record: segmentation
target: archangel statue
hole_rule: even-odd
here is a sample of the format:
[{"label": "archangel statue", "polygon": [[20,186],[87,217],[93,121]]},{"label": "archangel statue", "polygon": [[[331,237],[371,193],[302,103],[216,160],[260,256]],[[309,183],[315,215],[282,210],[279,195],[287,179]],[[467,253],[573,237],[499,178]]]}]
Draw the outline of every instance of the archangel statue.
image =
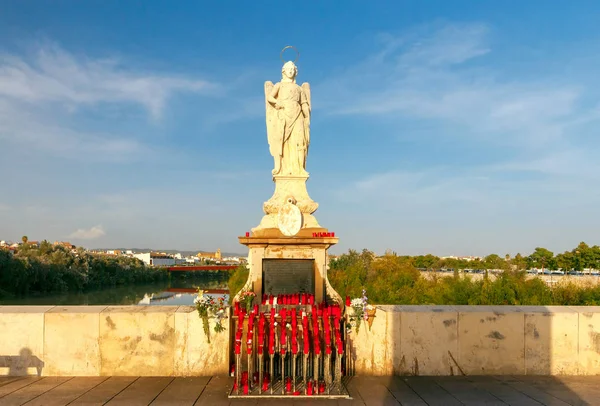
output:
[{"label": "archangel statue", "polygon": [[273,175],[292,176],[308,176],[306,169],[306,161],[310,139],[310,117],[311,111],[310,88],[309,83],[303,83],[301,87],[296,84],[297,67],[294,62],[288,61],[283,65],[281,82],[274,84],[269,81],[265,82],[266,116],[267,134],[270,152],[274,159]]}]

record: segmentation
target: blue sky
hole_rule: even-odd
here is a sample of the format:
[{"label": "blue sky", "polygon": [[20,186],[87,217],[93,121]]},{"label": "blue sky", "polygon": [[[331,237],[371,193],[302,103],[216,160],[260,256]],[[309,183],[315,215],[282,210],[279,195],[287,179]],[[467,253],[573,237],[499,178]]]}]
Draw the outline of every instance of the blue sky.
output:
[{"label": "blue sky", "polygon": [[0,203],[0,239],[18,240],[24,233],[31,239],[66,240],[88,247],[121,246],[244,252],[236,238],[260,223],[263,202],[272,195],[271,162],[266,139],[263,83],[280,79],[280,48],[291,43],[301,51],[298,81],[311,83],[313,104],[308,191],[320,205],[315,217],[341,239],[332,253],[364,248],[410,254],[467,255],[530,253],[537,245],[564,252],[582,241],[597,245],[600,226],[599,101],[598,63],[600,3],[595,1],[561,2],[533,1],[346,1],[341,8],[338,2],[277,2],[39,1],[4,1],[0,6]]}]

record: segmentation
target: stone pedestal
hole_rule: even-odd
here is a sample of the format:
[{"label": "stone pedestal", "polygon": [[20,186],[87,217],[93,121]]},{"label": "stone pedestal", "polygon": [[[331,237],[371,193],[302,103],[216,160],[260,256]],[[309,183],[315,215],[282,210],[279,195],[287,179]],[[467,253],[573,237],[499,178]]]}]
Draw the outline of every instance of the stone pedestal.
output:
[{"label": "stone pedestal", "polygon": [[338,242],[338,238],[332,237],[313,237],[314,232],[327,232],[323,228],[317,229],[302,229],[296,236],[286,237],[277,229],[268,229],[260,230],[254,235],[250,237],[239,237],[240,243],[249,247],[248,266],[250,271],[248,280],[242,291],[253,291],[258,298],[262,298],[263,272],[263,259],[314,259],[314,286],[315,302],[327,301],[329,303],[337,303],[343,306],[342,298],[330,285],[327,277],[328,261],[328,248]]},{"label": "stone pedestal", "polygon": [[277,217],[280,210],[285,203],[291,202],[299,208],[302,215],[302,228],[320,228],[319,224],[313,214],[318,209],[318,204],[311,199],[307,192],[306,183],[308,176],[300,176],[274,175],[273,180],[275,183],[275,191],[271,198],[263,204],[263,208],[265,215],[258,226],[251,231],[255,232],[264,229],[277,228]]}]

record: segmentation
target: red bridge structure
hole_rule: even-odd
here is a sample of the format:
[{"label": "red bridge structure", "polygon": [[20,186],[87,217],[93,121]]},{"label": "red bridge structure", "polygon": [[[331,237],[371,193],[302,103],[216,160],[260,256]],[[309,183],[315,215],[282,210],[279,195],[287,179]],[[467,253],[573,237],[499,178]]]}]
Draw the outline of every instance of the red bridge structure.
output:
[{"label": "red bridge structure", "polygon": [[239,265],[205,265],[203,266],[172,266],[166,268],[168,272],[183,272],[204,271],[226,271],[235,270]]},{"label": "red bridge structure", "polygon": [[[192,288],[167,288],[166,290],[167,292],[180,293],[196,293],[197,291],[196,289]],[[204,293],[207,294],[229,294],[229,290],[227,289],[203,289]]]}]

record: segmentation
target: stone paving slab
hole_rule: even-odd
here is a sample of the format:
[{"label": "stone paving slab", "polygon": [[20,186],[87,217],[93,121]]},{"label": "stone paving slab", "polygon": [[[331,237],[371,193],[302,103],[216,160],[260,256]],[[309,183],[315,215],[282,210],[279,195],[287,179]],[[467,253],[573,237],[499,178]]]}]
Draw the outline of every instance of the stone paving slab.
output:
[{"label": "stone paving slab", "polygon": [[349,379],[347,387],[352,399],[339,400],[311,399],[231,399],[227,397],[233,381],[227,376],[211,377],[0,377],[0,406],[17,405],[154,405],[209,405],[213,406],[226,405],[274,405],[297,406],[323,405],[358,406],[377,406],[398,405],[409,406],[494,405],[537,406],[565,406],[600,405],[600,376],[569,376],[561,377],[539,376],[476,376],[430,377],[415,376],[355,377]]}]

